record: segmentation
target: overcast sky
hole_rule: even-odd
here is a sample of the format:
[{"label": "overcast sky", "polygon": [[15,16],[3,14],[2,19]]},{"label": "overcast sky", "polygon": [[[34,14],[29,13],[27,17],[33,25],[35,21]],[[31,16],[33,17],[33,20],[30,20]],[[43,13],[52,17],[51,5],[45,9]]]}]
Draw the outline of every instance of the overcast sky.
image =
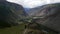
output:
[{"label": "overcast sky", "polygon": [[33,8],[37,6],[40,6],[46,4],[53,3],[60,2],[60,0],[7,0],[7,1],[16,3],[22,5],[24,7],[29,8]]}]

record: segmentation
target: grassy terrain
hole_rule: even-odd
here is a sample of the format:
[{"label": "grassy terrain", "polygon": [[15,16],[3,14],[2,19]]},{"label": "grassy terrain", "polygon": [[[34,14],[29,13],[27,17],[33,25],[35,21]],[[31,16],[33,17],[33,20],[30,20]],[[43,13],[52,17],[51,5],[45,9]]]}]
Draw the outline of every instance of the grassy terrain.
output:
[{"label": "grassy terrain", "polygon": [[24,29],[24,25],[26,24],[21,24],[17,26],[13,26],[8,28],[0,29],[0,34],[22,34],[22,33]]}]

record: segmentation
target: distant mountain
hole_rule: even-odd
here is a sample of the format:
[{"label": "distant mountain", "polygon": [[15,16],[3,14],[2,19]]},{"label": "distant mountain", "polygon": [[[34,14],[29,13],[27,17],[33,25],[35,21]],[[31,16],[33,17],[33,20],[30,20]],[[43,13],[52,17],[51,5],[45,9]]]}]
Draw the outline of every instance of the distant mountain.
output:
[{"label": "distant mountain", "polygon": [[31,8],[24,8],[25,12],[28,14]]},{"label": "distant mountain", "polygon": [[35,13],[40,10],[40,8],[44,7],[42,6],[37,6],[39,7],[31,8],[23,8],[26,10],[24,11],[28,13],[28,15],[31,15]]},{"label": "distant mountain", "polygon": [[58,12],[58,11],[60,7],[60,3],[55,3],[51,4],[48,4],[41,6],[36,7],[29,10],[29,16],[39,16],[43,17],[54,14],[57,12]]}]

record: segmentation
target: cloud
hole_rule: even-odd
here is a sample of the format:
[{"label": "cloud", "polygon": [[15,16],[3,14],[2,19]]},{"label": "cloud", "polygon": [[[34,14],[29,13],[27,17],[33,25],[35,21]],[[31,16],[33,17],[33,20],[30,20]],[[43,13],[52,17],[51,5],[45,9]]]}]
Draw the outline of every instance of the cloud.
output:
[{"label": "cloud", "polygon": [[19,4],[23,4],[23,1],[25,0],[7,0],[7,1]]},{"label": "cloud", "polygon": [[[33,7],[39,6],[45,4],[45,2],[44,1],[36,0],[26,0],[25,2],[24,0],[24,5],[22,6],[28,7],[32,8]],[[28,6],[26,6],[26,5],[27,5]]]},{"label": "cloud", "polygon": [[46,0],[45,1],[39,0],[6,0],[8,1],[16,3],[23,5],[23,7],[27,7],[32,8],[37,6],[42,5],[46,3]]},{"label": "cloud", "polygon": [[16,3],[21,5],[24,6],[22,7],[33,8],[37,6],[41,6],[41,5],[53,3],[60,2],[60,0],[8,0],[8,1]]}]

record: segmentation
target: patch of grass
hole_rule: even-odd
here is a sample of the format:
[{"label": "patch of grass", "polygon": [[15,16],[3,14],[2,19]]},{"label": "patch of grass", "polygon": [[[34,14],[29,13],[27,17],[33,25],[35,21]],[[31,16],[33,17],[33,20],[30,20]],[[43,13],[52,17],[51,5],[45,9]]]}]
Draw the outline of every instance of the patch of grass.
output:
[{"label": "patch of grass", "polygon": [[24,29],[24,25],[26,24],[21,24],[17,26],[13,26],[8,28],[0,29],[0,34],[22,34],[22,33]]}]

